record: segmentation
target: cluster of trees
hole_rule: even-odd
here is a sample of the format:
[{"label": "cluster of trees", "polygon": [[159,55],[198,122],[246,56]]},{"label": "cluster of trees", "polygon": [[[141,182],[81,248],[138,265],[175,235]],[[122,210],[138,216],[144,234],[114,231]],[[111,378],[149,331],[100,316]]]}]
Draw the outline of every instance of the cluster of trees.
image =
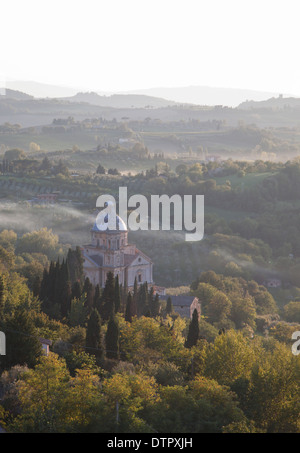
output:
[{"label": "cluster of trees", "polygon": [[4,372],[0,379],[0,385],[3,396],[0,408],[0,423],[10,432],[155,432],[159,433],[224,432],[262,433],[267,432],[299,432],[299,379],[299,360],[291,354],[288,348],[276,340],[246,339],[242,334],[231,331],[219,335],[212,344],[200,339],[193,347],[187,349],[182,345],[179,325],[171,331],[166,325],[162,326],[155,320],[143,317],[131,324],[121,321],[120,333],[123,348],[127,347],[127,356],[123,355],[123,360],[110,359],[110,370],[98,367],[95,358],[82,350],[70,352],[63,357],[53,353],[46,357],[41,357],[33,368],[15,366]]},{"label": "cluster of trees", "polygon": [[[5,255],[1,255],[0,302],[0,330],[5,332],[7,337],[7,356],[0,356],[0,424],[10,432],[252,432],[299,432],[298,408],[299,380],[299,357],[293,356],[290,346],[291,329],[289,323],[280,321],[272,296],[256,283],[238,278],[231,278],[209,272],[203,274],[191,285],[191,291],[201,300],[203,313],[200,321],[196,311],[190,321],[173,312],[171,298],[164,304],[146,284],[138,285],[136,281],[132,293],[121,286],[113,274],[109,274],[104,288],[94,287],[83,276],[80,249],[68,251],[65,259],[51,262],[40,281],[35,284],[35,294],[28,286],[28,281],[17,272],[18,260],[15,256],[9,266]],[[0,237],[3,250],[14,255],[17,240],[7,232]],[[42,355],[40,337],[52,340],[52,351],[48,357]],[[286,320],[298,315],[299,307],[296,300],[285,308]],[[116,420],[116,405],[119,409],[119,416]]]},{"label": "cluster of trees", "polygon": [[5,174],[17,174],[21,176],[34,176],[39,175],[43,176],[48,175],[54,175],[52,176],[62,175],[69,178],[69,170],[65,162],[63,162],[60,158],[58,162],[51,162],[47,156],[44,157],[42,161],[36,159],[28,158],[23,150],[17,149],[14,149],[6,151],[2,164],[0,164],[0,173]]}]

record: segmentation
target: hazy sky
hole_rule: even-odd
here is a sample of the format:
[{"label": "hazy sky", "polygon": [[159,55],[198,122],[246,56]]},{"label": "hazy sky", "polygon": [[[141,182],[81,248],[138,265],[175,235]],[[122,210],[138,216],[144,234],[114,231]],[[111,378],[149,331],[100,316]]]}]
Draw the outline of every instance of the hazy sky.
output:
[{"label": "hazy sky", "polygon": [[129,90],[162,86],[176,86],[199,85],[252,89],[296,94],[300,96],[299,15],[300,0],[105,0],[10,0],[1,3],[0,11],[1,19],[0,36],[1,40],[0,73],[10,78],[105,91]]}]

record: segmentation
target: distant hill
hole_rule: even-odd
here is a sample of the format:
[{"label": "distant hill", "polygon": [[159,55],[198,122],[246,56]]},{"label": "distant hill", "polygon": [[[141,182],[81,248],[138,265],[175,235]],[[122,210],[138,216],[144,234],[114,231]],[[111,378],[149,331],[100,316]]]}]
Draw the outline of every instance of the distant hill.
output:
[{"label": "distant hill", "polygon": [[51,98],[71,96],[75,95],[81,88],[74,88],[45,84],[33,81],[7,81],[6,86],[8,89],[21,91],[33,96],[37,98]]},{"label": "distant hill", "polygon": [[82,103],[86,103],[90,104],[104,107],[121,108],[161,108],[176,105],[176,102],[156,97],[139,94],[116,94],[108,96],[102,96],[94,92],[89,92],[85,93],[78,93],[74,96],[62,99],[69,102]]},{"label": "distant hill", "polygon": [[277,93],[254,91],[255,90],[239,89],[223,88],[200,86],[190,86],[188,87],[167,88],[165,87],[131,91],[127,93],[133,94],[133,93],[159,97],[172,100],[178,103],[184,103],[210,106],[219,105],[235,107],[247,100],[261,101],[277,95]]},{"label": "distant hill", "polygon": [[25,100],[29,100],[34,99],[34,97],[25,93],[18,91],[9,89],[1,88],[0,87],[0,92],[4,98],[8,99],[21,100],[19,101]]},{"label": "distant hill", "polygon": [[[91,92],[85,92],[85,88],[79,87],[77,88],[73,87],[59,86],[30,81],[7,81],[7,88],[14,91],[19,91],[38,98],[56,98],[68,100],[73,103],[80,102],[84,102],[98,106],[120,108],[144,108],[149,105],[155,108],[170,106],[178,104],[191,104],[203,106],[211,106],[220,105],[232,107],[236,107],[243,104],[251,106],[246,102],[259,102],[268,100],[271,98],[277,98],[279,93],[261,91],[245,89],[237,89],[220,87],[200,86],[171,87],[159,87],[153,88],[114,92],[105,92],[100,88]],[[294,96],[291,94],[284,94],[285,98]],[[125,96],[133,96],[133,98],[126,97]]]},{"label": "distant hill", "polygon": [[262,101],[258,102],[252,101],[247,101],[242,103],[237,107],[240,109],[283,109],[287,107],[294,108],[300,108],[300,98],[292,97],[284,97],[280,95],[279,97],[273,97],[267,100]]}]

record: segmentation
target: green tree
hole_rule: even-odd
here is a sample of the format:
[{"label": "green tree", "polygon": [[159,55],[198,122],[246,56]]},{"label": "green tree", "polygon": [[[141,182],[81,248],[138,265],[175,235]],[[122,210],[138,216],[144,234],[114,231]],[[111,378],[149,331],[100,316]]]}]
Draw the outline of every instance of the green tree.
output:
[{"label": "green tree", "polygon": [[36,329],[28,311],[23,310],[21,311],[16,311],[13,316],[7,319],[4,326],[6,335],[7,353],[4,359],[7,368],[16,365],[28,365],[30,368],[36,364],[42,353],[41,343],[38,338]]},{"label": "green tree", "polygon": [[118,322],[114,314],[111,314],[108,324],[105,338],[106,350],[106,356],[111,359],[119,359],[119,348],[120,334]]},{"label": "green tree", "polygon": [[103,320],[106,321],[110,318],[111,313],[115,313],[115,281],[114,276],[112,272],[108,272],[106,281],[105,286],[102,293],[102,311],[100,314]]},{"label": "green tree", "polygon": [[104,167],[100,164],[99,164],[96,171],[97,174],[106,174],[106,171]]},{"label": "green tree", "polygon": [[186,348],[190,348],[196,345],[199,338],[199,322],[198,311],[195,309],[193,313],[191,322],[190,324],[188,333],[185,345]]},{"label": "green tree", "polygon": [[120,311],[121,307],[121,297],[119,281],[119,277],[120,276],[116,275],[115,280],[115,293],[114,297],[115,311],[116,313]]},{"label": "green tree", "polygon": [[210,378],[216,380],[223,385],[231,385],[237,378],[249,378],[253,366],[256,360],[256,356],[259,352],[259,348],[252,347],[250,340],[244,337],[241,332],[237,332],[231,330],[222,335],[218,335],[215,339],[213,347],[207,351],[206,368],[205,375]]},{"label": "green tree", "polygon": [[70,325],[74,327],[79,326],[84,326],[86,322],[88,311],[86,307],[86,300],[85,295],[83,295],[79,298],[73,298],[71,302],[71,306],[69,316],[69,321]]},{"label": "green tree", "polygon": [[166,311],[166,312],[168,315],[172,314],[174,310],[171,297],[169,296],[167,300]]},{"label": "green tree", "polygon": [[126,308],[125,316],[125,320],[131,323],[134,316],[137,316],[137,311],[136,304],[134,298],[131,294],[131,292],[128,293]]},{"label": "green tree", "polygon": [[23,159],[27,158],[25,153],[24,150],[16,148],[17,149],[11,149],[5,152],[4,156],[4,160],[11,161]]},{"label": "green tree", "polygon": [[159,296],[157,293],[154,298],[153,304],[151,310],[151,314],[154,318],[155,317],[159,316],[161,308],[161,306]]},{"label": "green tree", "polygon": [[91,349],[88,351],[93,354],[99,358],[101,358],[103,354],[102,346],[101,323],[101,319],[99,314],[97,310],[93,309],[89,318],[87,327],[86,340],[86,347]]},{"label": "green tree", "polygon": [[230,300],[223,292],[219,291],[213,297],[210,301],[207,307],[208,317],[209,317],[209,321],[213,323],[220,323],[225,322],[230,313],[232,304]]},{"label": "green tree", "polygon": [[300,301],[293,301],[284,306],[284,315],[285,319],[289,322],[296,322],[300,323]]}]

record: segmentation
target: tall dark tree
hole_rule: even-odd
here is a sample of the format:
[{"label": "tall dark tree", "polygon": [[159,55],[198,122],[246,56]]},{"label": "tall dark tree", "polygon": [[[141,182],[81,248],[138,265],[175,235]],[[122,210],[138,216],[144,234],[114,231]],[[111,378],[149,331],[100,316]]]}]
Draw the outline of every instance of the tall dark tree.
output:
[{"label": "tall dark tree", "polygon": [[137,307],[139,316],[144,315],[151,316],[151,309],[149,305],[149,299],[148,286],[146,282],[139,287],[138,292],[138,302]]},{"label": "tall dark tree", "polygon": [[120,290],[119,279],[118,275],[116,275],[115,280],[115,295],[114,299],[115,307],[115,311],[116,313],[120,311],[121,305],[121,297]]},{"label": "tall dark tree", "polygon": [[47,171],[51,170],[52,166],[52,165],[48,157],[46,155],[43,160],[40,166],[40,170]]},{"label": "tall dark tree", "polygon": [[94,307],[99,313],[100,314],[102,310],[102,302],[101,293],[101,289],[99,284],[97,284],[95,288],[94,297]]},{"label": "tall dark tree", "polygon": [[159,316],[161,308],[161,306],[159,296],[160,295],[156,294],[152,305],[151,314],[154,318],[155,317]]},{"label": "tall dark tree", "polygon": [[199,338],[200,329],[199,328],[199,322],[198,311],[195,309],[193,313],[191,322],[189,328],[189,329],[185,345],[186,348],[190,348],[196,345]]},{"label": "tall dark tree", "polygon": [[137,310],[135,301],[130,291],[128,294],[126,307],[125,316],[125,320],[131,323],[134,316],[137,316]]},{"label": "tall dark tree", "polygon": [[170,315],[171,314],[172,314],[174,310],[171,297],[169,296],[167,300],[166,311],[166,313]]},{"label": "tall dark tree", "polygon": [[151,287],[148,295],[148,303],[151,311],[151,315],[154,309],[154,304],[155,300],[154,289],[155,288]]},{"label": "tall dark tree", "polygon": [[70,310],[71,302],[71,284],[67,262],[63,261],[63,262],[60,268],[60,272],[58,278],[58,287],[60,288],[60,292],[58,296],[57,297],[57,301],[58,299],[61,309],[61,313],[62,317],[66,317],[68,314]]},{"label": "tall dark tree", "polygon": [[34,296],[37,297],[39,297],[41,289],[41,279],[39,275],[37,275],[34,279],[32,287],[32,291]]},{"label": "tall dark tree", "polygon": [[102,312],[100,313],[103,320],[106,321],[110,318],[111,313],[114,313],[115,309],[115,281],[114,276],[112,272],[108,272],[107,278],[105,286],[103,290],[102,297]]},{"label": "tall dark tree", "polygon": [[53,302],[55,298],[55,283],[57,276],[57,269],[56,271],[57,265],[58,264],[53,261],[51,261],[49,269],[49,272],[47,282],[47,297],[53,304]]},{"label": "tall dark tree", "polygon": [[133,296],[135,298],[136,304],[138,300],[138,287],[137,278],[135,277],[134,283]]},{"label": "tall dark tree", "polygon": [[5,324],[6,342],[6,355],[4,358],[5,367],[9,368],[15,365],[24,365],[26,364],[30,367],[34,367],[42,353],[42,348],[33,322],[29,314],[25,311],[16,312]]},{"label": "tall dark tree", "polygon": [[78,282],[82,285],[84,281],[83,264],[83,258],[82,253],[79,247],[78,248],[77,246],[75,250],[69,249],[67,257],[67,262],[70,276],[71,284],[73,285],[76,281]]},{"label": "tall dark tree", "polygon": [[91,312],[93,307],[94,299],[94,290],[93,286],[88,277],[86,277],[83,288],[82,293],[85,294],[86,294],[86,306],[89,312]]},{"label": "tall dark tree", "polygon": [[104,167],[100,164],[99,164],[96,171],[97,174],[106,174],[106,171]]},{"label": "tall dark tree", "polygon": [[49,273],[46,268],[45,270],[44,268],[43,277],[41,283],[39,296],[41,301],[42,301],[42,306],[45,311],[47,311],[47,309],[50,305],[49,285]]},{"label": "tall dark tree", "polygon": [[99,358],[103,356],[102,340],[101,331],[101,318],[97,310],[93,309],[89,318],[87,326],[86,341],[86,347],[91,349],[88,349],[88,353],[92,354]]},{"label": "tall dark tree", "polygon": [[123,285],[121,293],[122,297],[122,312],[125,312],[127,303],[128,289],[128,287],[126,277],[125,278],[124,285]]},{"label": "tall dark tree", "polygon": [[71,298],[74,299],[80,299],[80,298],[82,294],[82,289],[81,285],[79,281],[75,281],[72,287],[72,293]]},{"label": "tall dark tree", "polygon": [[111,314],[108,324],[107,329],[105,340],[106,346],[106,354],[107,358],[115,359],[119,359],[119,326],[116,318],[114,314]]}]

